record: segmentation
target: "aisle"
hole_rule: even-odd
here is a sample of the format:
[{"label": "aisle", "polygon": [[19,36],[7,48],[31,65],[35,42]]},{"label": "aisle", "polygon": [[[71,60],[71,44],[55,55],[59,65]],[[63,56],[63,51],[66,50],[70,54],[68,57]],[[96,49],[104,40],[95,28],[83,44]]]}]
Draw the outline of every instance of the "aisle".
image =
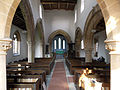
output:
[{"label": "aisle", "polygon": [[56,64],[55,68],[53,72],[52,78],[49,85],[48,90],[69,90],[69,87],[67,82],[66,73],[64,66],[64,63],[62,62],[56,62]]}]

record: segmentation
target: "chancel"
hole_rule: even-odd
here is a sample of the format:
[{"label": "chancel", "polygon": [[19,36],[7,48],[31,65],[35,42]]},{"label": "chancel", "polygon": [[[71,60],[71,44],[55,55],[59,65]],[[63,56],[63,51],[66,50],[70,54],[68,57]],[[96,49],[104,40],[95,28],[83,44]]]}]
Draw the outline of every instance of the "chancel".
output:
[{"label": "chancel", "polygon": [[120,72],[120,29],[120,0],[0,0],[0,62],[0,90],[119,90]]}]

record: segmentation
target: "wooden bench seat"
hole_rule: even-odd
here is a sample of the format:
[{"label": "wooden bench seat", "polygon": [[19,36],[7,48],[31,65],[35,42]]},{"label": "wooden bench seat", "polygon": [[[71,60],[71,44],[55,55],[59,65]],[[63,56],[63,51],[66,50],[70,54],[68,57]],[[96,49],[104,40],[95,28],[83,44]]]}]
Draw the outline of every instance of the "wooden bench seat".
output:
[{"label": "wooden bench seat", "polygon": [[80,69],[84,68],[83,69],[87,68],[92,69],[94,68],[99,69],[103,69],[108,68],[109,70],[110,66],[109,64],[105,64],[104,62],[100,62],[100,63],[97,61],[95,61],[91,63],[85,63],[84,60],[76,59],[78,60],[74,59],[66,59],[65,61],[68,68],[71,74],[74,74],[74,70],[78,68],[82,68]]},{"label": "wooden bench seat", "polygon": [[46,83],[46,72],[43,70],[9,70],[11,71],[7,71],[7,76],[20,75],[42,75],[42,77],[45,83]]},{"label": "wooden bench seat", "polygon": [[20,90],[39,90],[38,84],[35,82],[30,83],[32,82],[26,82],[28,83],[21,82],[23,83],[9,83],[7,89],[8,90],[17,90],[15,89]]},{"label": "wooden bench seat", "polygon": [[[35,59],[35,63],[28,63],[27,60],[21,61],[23,60],[17,61],[13,62],[15,63],[11,63],[5,67],[7,67],[7,76],[9,81],[8,84],[8,90],[15,90],[16,88],[20,90],[24,89],[25,90],[38,90],[40,89],[36,88],[38,84],[37,82],[39,81],[32,82],[31,83],[30,78],[37,80],[34,78],[38,78],[40,80],[39,85],[41,87],[43,86],[41,86],[43,83],[43,81],[46,85],[46,74],[50,74],[51,71],[54,65],[55,61],[55,59],[53,58],[40,58],[38,59],[39,58]],[[18,80],[19,80],[21,81],[18,82]],[[13,82],[12,80],[13,78]],[[40,90],[42,90],[41,88]],[[16,79],[17,77],[17,80]]]},{"label": "wooden bench seat", "polygon": [[[110,87],[108,87],[110,84],[110,70],[106,69],[102,70],[94,70],[93,69],[92,74],[87,75],[88,78],[95,78],[97,82],[98,82],[102,83],[102,87],[101,90],[106,90],[110,90]],[[74,77],[74,82],[78,89],[79,85],[79,79],[83,73],[83,70],[85,69],[79,69],[81,70],[77,69],[75,72]],[[108,86],[103,85],[105,82]],[[108,89],[106,89],[106,88],[107,88]]]},{"label": "wooden bench seat", "polygon": [[51,71],[54,65],[54,59],[50,58],[45,58],[41,59],[42,58],[36,60],[40,62],[34,63],[29,63],[26,61],[20,61],[19,63],[19,61],[15,63],[8,65],[7,64],[7,69],[10,68],[21,68],[28,69],[29,68],[35,70],[35,69],[38,70],[39,69],[47,71],[46,72],[46,74],[50,74]]},{"label": "wooden bench seat", "polygon": [[[39,89],[35,89],[35,90],[39,90],[40,89],[40,90],[42,90],[43,87],[42,87],[42,85],[44,81],[43,81],[43,79],[41,75],[22,75],[22,76],[7,76],[7,82],[8,84],[7,85],[8,85],[8,87],[11,87],[11,85],[13,86],[13,85],[16,85],[17,84],[18,86],[25,86],[23,84],[27,84],[27,85],[34,84],[37,85],[37,88],[39,88]],[[22,84],[22,85],[21,85]],[[15,88],[15,87],[14,87]],[[24,88],[25,88],[25,87]]]},{"label": "wooden bench seat", "polygon": [[[102,78],[108,80],[110,79],[110,69],[96,70],[90,69],[92,70],[92,74],[98,74],[99,78]],[[86,69],[78,68],[76,69],[74,69],[74,83],[77,84],[78,84],[79,79],[80,75],[84,72],[82,71]]]}]

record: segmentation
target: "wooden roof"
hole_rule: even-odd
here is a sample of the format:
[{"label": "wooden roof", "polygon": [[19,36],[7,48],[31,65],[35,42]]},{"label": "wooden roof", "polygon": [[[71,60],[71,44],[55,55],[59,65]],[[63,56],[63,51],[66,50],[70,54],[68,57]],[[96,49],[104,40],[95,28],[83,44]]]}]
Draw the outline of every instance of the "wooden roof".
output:
[{"label": "wooden roof", "polygon": [[26,30],[26,26],[25,21],[23,17],[23,15],[19,6],[18,7],[15,13],[12,23],[13,24],[24,30]]},{"label": "wooden roof", "polygon": [[74,10],[74,8],[77,2],[77,0],[41,0],[41,2],[45,10],[59,9],[70,10]]}]

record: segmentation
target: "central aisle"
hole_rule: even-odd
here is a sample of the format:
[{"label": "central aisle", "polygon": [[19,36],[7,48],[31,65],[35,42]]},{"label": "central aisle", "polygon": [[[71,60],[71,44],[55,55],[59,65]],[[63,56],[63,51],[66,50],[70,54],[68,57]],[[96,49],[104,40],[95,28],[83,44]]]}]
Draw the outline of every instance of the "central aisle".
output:
[{"label": "central aisle", "polygon": [[64,63],[62,62],[56,62],[56,64],[55,68],[53,72],[52,78],[49,85],[48,90],[69,90],[69,87],[67,82],[66,73],[64,66]]}]

